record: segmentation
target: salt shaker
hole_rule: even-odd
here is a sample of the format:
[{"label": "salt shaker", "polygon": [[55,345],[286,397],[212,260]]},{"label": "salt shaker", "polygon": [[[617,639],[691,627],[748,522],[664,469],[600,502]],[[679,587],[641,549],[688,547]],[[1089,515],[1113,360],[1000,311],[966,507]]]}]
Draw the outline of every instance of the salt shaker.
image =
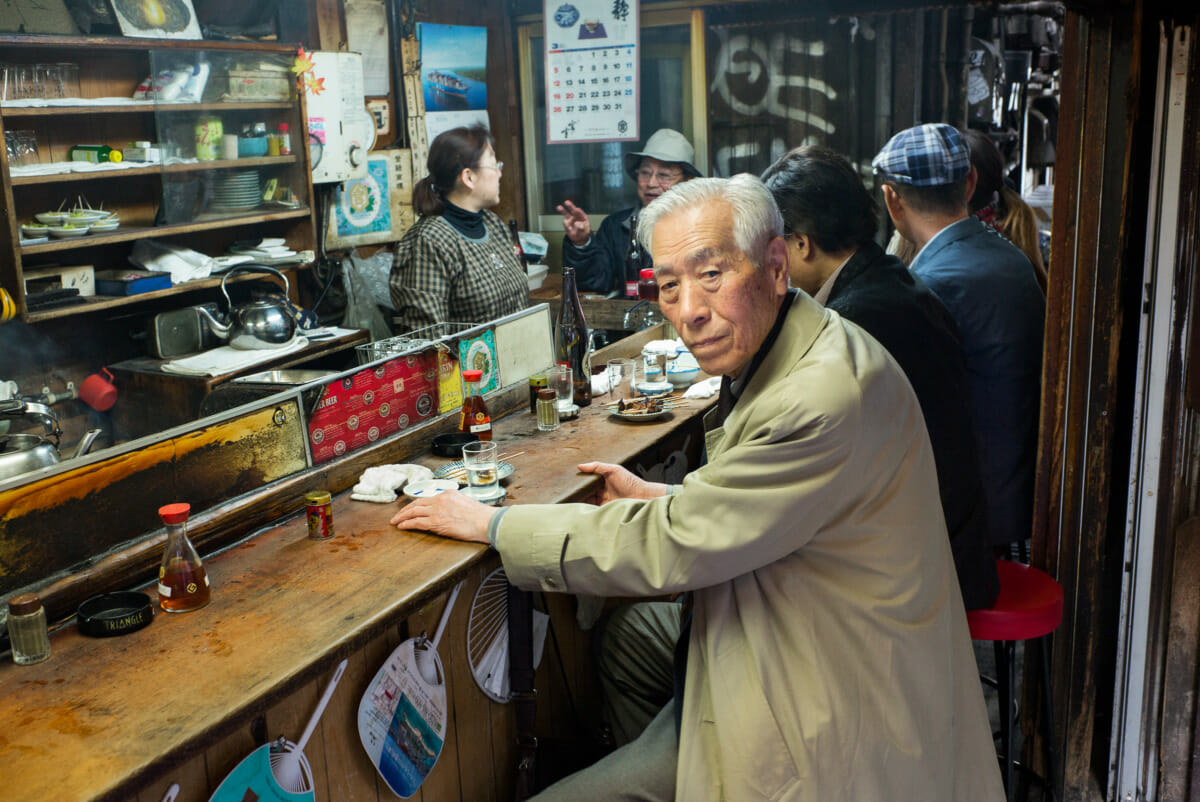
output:
[{"label": "salt shaker", "polygon": [[14,596],[8,600],[9,613],[7,624],[14,662],[20,665],[34,664],[48,659],[51,654],[45,609],[39,597],[31,592]]}]

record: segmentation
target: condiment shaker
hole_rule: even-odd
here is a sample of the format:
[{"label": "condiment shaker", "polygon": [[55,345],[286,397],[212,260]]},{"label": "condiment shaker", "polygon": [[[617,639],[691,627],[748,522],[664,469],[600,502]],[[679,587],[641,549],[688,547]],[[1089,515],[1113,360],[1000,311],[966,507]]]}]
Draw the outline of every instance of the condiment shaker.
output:
[{"label": "condiment shaker", "polygon": [[14,596],[8,600],[9,613],[7,624],[14,662],[20,665],[34,664],[48,659],[51,653],[45,609],[39,597],[31,592]]}]

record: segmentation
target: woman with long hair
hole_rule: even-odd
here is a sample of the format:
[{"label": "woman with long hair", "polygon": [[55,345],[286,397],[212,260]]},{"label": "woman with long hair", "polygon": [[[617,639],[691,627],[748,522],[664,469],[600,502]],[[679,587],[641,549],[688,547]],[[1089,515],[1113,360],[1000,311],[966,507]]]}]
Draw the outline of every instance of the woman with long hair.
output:
[{"label": "woman with long hair", "polygon": [[492,136],[482,125],[451,129],[437,136],[429,148],[428,175],[417,183],[413,192],[413,205],[420,218],[405,234],[396,248],[389,283],[399,331],[405,332],[443,322],[482,323],[520,310],[530,305],[527,278],[503,221],[490,209],[499,203],[503,164],[497,161]]},{"label": "woman with long hair", "polygon": [[962,133],[970,146],[972,164],[976,167],[978,177],[975,191],[968,203],[969,212],[1003,235],[1026,254],[1033,266],[1040,286],[1045,294],[1047,286],[1047,271],[1043,260],[1037,219],[1033,210],[1018,193],[1004,182],[1004,158],[989,135],[974,129],[967,129]]}]

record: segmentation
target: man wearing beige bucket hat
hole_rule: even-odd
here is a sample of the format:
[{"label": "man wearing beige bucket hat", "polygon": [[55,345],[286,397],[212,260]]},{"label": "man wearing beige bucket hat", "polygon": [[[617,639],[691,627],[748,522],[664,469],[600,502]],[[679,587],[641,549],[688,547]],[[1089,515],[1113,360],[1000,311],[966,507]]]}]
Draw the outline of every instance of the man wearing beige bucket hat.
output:
[{"label": "man wearing beige bucket hat", "polygon": [[674,185],[701,175],[693,165],[694,148],[684,135],[675,130],[663,128],[651,135],[642,151],[624,154],[625,172],[636,181],[639,205],[608,215],[594,235],[587,213],[568,199],[556,208],[563,216],[565,235],[563,249],[563,264],[574,266],[580,290],[601,293],[626,294],[626,283],[638,281],[638,269],[652,267],[650,254],[640,247],[635,248],[641,259],[630,259],[632,237],[639,211]]}]

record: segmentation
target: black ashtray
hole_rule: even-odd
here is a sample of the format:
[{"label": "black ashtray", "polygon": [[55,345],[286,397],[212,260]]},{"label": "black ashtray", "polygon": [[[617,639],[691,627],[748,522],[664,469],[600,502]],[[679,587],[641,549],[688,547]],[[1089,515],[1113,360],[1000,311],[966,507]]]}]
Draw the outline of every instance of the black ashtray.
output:
[{"label": "black ashtray", "polygon": [[431,444],[433,454],[439,456],[455,459],[461,459],[463,446],[470,443],[479,441],[479,436],[469,433],[449,433],[434,437]]},{"label": "black ashtray", "polygon": [[94,637],[106,637],[127,634],[141,629],[150,624],[153,616],[153,608],[150,597],[144,593],[132,591],[121,591],[96,596],[84,601],[77,610],[77,624],[81,633]]}]

